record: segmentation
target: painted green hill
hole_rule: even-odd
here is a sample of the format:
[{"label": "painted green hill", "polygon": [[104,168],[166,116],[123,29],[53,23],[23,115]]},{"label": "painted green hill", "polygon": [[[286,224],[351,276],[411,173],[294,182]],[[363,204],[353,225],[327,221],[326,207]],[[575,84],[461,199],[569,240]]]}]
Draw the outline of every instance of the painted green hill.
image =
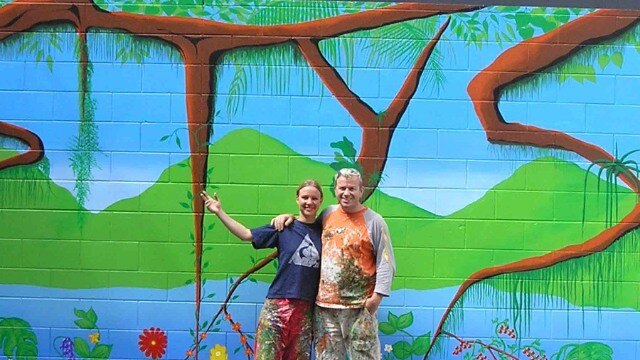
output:
[{"label": "painted green hill", "polygon": [[[189,162],[183,161],[170,167],[161,174],[156,183],[138,196],[117,202],[97,215],[79,209],[71,193],[49,180],[46,172],[36,166],[18,168],[23,174],[13,174],[13,181],[0,181],[0,194],[16,194],[3,197],[0,206],[0,253],[12,255],[0,257],[0,277],[3,282],[67,288],[87,288],[119,286],[169,288],[183,285],[193,277],[193,226]],[[550,158],[543,158],[520,167],[512,176],[489,191],[478,201],[447,217],[439,217],[408,202],[376,191],[366,204],[388,219],[397,260],[396,288],[428,289],[457,285],[477,270],[552,251],[567,245],[580,242],[604,228],[604,195],[596,193],[596,176],[589,175],[586,218],[588,226],[582,227],[582,199],[585,171],[572,163]],[[211,146],[209,183],[216,185],[207,190],[218,192],[227,211],[249,226],[265,224],[274,214],[295,212],[294,191],[298,183],[308,177],[330,185],[333,171],[328,165],[297,154],[281,142],[252,130],[245,129],[232,132]],[[267,255],[267,251],[257,251],[229,235],[210,213],[205,218],[205,276],[217,279],[242,273],[256,259]],[[38,177],[37,182],[49,199],[25,202],[28,192],[22,187],[27,183],[14,181],[21,178]],[[628,210],[634,200],[629,191],[621,187],[621,214]],[[325,185],[325,205],[335,202],[329,190]],[[256,277],[268,280],[273,268],[269,268]],[[0,172],[1,179],[7,178],[7,172]]]}]

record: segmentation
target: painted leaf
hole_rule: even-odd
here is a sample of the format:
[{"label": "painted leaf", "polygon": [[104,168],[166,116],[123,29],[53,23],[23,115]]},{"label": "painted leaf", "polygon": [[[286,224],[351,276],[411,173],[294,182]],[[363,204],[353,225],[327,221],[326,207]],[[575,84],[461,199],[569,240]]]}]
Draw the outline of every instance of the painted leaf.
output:
[{"label": "painted leaf", "polygon": [[330,143],[330,147],[341,150],[343,154],[346,158],[350,159],[355,162],[356,151],[354,147],[354,145],[350,140],[345,137],[340,141]]},{"label": "painted leaf", "polygon": [[380,323],[379,324],[379,329],[383,334],[388,335],[394,334],[396,332],[396,328],[391,325],[390,323],[386,322],[382,322]]},{"label": "painted leaf", "polygon": [[412,351],[414,355],[424,355],[426,352],[430,343],[430,333],[429,333],[422,335],[414,339],[412,346]]},{"label": "painted leaf", "polygon": [[534,29],[529,24],[528,26],[520,28],[518,28],[518,32],[523,39],[528,39],[532,37],[534,33]]},{"label": "painted leaf", "polygon": [[91,354],[90,358],[95,359],[109,359],[112,348],[112,345],[97,344],[94,348]]},{"label": "painted leaf", "polygon": [[46,60],[47,66],[50,72],[53,72],[54,61],[52,56],[49,53],[46,58]]},{"label": "painted leaf", "polygon": [[554,11],[554,15],[556,20],[561,23],[566,23],[570,18],[570,13],[568,9],[564,8],[561,8]]},{"label": "painted leaf", "polygon": [[407,328],[412,325],[413,321],[413,316],[412,311],[408,313],[404,314],[399,317],[397,327],[398,325],[398,329],[403,329]]},{"label": "painted leaf", "polygon": [[83,339],[79,337],[75,337],[74,340],[74,349],[78,356],[82,357],[83,358],[89,358],[91,355],[91,351],[89,347],[89,344]]},{"label": "painted leaf", "polygon": [[581,344],[576,345],[566,356],[564,360],[613,360],[613,350],[607,345],[597,342],[589,342]]},{"label": "painted leaf", "polygon": [[412,353],[412,348],[410,344],[408,342],[404,341],[400,341],[393,344],[393,351],[392,351],[395,357],[401,360],[407,359],[411,357]]},{"label": "painted leaf", "polygon": [[87,320],[88,320],[94,324],[96,324],[98,318],[96,313],[93,309],[92,306],[87,312]]},{"label": "painted leaf", "polygon": [[86,319],[79,319],[74,321],[78,328],[83,329],[91,329],[95,328],[95,324]]},{"label": "painted leaf", "polygon": [[611,61],[619,68],[621,68],[623,63],[623,54],[620,52],[618,51],[611,54]]},{"label": "painted leaf", "polygon": [[523,28],[530,25],[531,20],[531,15],[527,13],[523,12],[516,12],[515,15],[516,26],[519,28]]},{"label": "painted leaf", "polygon": [[399,320],[397,316],[391,312],[389,312],[388,315],[388,319],[387,319],[390,325],[394,327],[396,330],[398,327],[398,320]]},{"label": "painted leaf", "polygon": [[3,350],[3,354],[10,359],[36,359],[38,354],[37,345],[37,338],[29,323],[19,318],[7,318],[0,320],[0,346]]},{"label": "painted leaf", "polygon": [[598,58],[598,63],[601,69],[605,69],[608,64],[610,63],[611,59],[609,55],[607,54],[600,54]]}]

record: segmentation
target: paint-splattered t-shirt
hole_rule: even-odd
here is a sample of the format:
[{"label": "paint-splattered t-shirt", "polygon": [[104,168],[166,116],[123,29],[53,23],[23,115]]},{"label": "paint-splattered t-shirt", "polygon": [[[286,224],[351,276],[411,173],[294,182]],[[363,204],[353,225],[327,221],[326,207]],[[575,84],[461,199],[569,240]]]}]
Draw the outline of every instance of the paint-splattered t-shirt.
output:
[{"label": "paint-splattered t-shirt", "polygon": [[353,213],[346,213],[338,206],[333,205],[325,209],[321,215],[323,222],[321,268],[320,282],[316,304],[323,307],[334,308],[359,308],[364,306],[365,300],[375,292],[385,296],[390,294],[392,279],[395,272],[395,262],[387,225],[381,216],[366,207],[360,211]]}]

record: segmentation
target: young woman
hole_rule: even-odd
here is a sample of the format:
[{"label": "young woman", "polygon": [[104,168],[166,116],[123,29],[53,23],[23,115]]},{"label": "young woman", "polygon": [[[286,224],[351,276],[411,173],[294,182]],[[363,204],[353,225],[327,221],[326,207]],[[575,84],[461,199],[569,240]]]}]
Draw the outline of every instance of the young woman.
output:
[{"label": "young woman", "polygon": [[321,237],[321,225],[315,222],[316,216],[323,199],[321,187],[315,180],[306,180],[296,190],[296,199],[299,209],[299,213],[293,224],[280,232],[270,225],[248,229],[225,213],[216,194],[212,197],[203,192],[206,207],[219,218],[229,231],[242,240],[251,241],[255,249],[270,248],[277,248],[279,264],[276,275],[270,287],[258,320],[256,335],[256,360],[307,360],[311,358],[312,324],[313,306],[317,294],[320,271]]}]

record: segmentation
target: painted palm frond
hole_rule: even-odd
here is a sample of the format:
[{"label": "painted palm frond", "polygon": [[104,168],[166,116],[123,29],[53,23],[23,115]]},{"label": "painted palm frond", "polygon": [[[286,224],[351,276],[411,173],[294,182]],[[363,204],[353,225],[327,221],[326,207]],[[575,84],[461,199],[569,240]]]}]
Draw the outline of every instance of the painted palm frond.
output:
[{"label": "painted palm frond", "polygon": [[268,1],[256,2],[252,4],[253,11],[248,21],[248,24],[257,25],[269,25],[297,23],[332,17],[337,16],[342,14],[355,13],[363,11],[392,5],[394,3],[370,2],[325,1],[303,0],[294,1],[278,0],[266,0]]},{"label": "painted palm frond", "polygon": [[[386,67],[391,65],[410,68],[426,45],[436,33],[439,23],[438,18],[431,18],[414,20],[390,25],[359,33],[359,43],[368,55],[367,61],[370,66],[379,67]],[[422,85],[423,89],[426,85],[431,85],[433,90],[438,91],[444,85],[445,77],[442,67],[444,57],[441,48],[436,47],[430,58],[425,72],[426,80]]]},{"label": "painted palm frond", "polygon": [[6,57],[14,59],[19,58],[30,57],[37,63],[45,62],[52,72],[56,54],[73,50],[76,36],[74,29],[69,25],[48,25],[39,27],[31,31],[18,34],[12,36],[0,43],[0,57]]},{"label": "painted palm frond", "polygon": [[155,63],[159,61],[169,62],[173,64],[178,64],[182,63],[182,58],[179,52],[173,47],[168,45],[162,41],[149,39],[141,39],[129,34],[120,32],[98,29],[91,30],[87,37],[89,48],[92,55],[111,60],[115,60],[124,63],[128,62],[143,63],[149,59],[153,59]]},{"label": "painted palm frond", "polygon": [[[597,160],[590,164],[585,175],[583,187],[583,197],[582,224],[584,229],[586,218],[587,191],[588,179],[591,174],[592,169],[598,165],[596,193],[600,194],[603,175],[605,179],[605,223],[607,227],[611,226],[620,218],[619,209],[620,204],[619,197],[619,177],[624,176],[630,180],[636,188],[640,188],[640,169],[637,161],[630,159],[630,156],[640,151],[640,149],[630,151],[619,157],[617,147],[614,152],[614,160],[607,159]],[[637,201],[640,197],[636,196]]]},{"label": "painted palm frond", "polygon": [[[217,74],[218,80],[227,72],[232,71],[226,106],[228,115],[233,116],[244,106],[244,96],[252,91],[258,93],[267,93],[271,95],[282,95],[287,94],[291,80],[298,73],[312,72],[293,44],[283,44],[257,50],[253,49],[246,50],[242,49],[226,53],[219,63]],[[312,77],[308,75],[299,77],[303,91],[313,91],[314,82],[308,82]]]}]

